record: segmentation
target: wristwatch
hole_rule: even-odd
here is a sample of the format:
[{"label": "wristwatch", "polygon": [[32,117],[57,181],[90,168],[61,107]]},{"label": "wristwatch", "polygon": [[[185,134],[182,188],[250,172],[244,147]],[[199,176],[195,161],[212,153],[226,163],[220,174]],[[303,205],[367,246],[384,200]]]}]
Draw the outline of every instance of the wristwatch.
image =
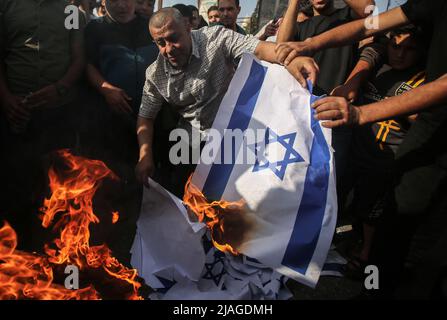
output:
[{"label": "wristwatch", "polygon": [[62,84],[60,83],[55,83],[55,85],[58,95],[61,96],[65,95],[68,91],[68,88]]}]

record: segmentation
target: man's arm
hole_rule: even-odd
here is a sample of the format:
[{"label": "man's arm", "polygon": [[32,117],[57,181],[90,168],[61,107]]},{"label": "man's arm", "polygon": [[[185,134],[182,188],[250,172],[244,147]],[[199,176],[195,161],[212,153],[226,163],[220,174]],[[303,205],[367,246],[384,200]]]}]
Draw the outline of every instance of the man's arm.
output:
[{"label": "man's arm", "polygon": [[279,43],[293,40],[296,33],[296,29],[298,12],[299,8],[300,0],[290,0],[283,20],[279,28],[276,42]]},{"label": "man's arm", "polygon": [[137,165],[135,169],[136,176],[139,181],[148,187],[148,178],[153,175],[155,168],[153,158],[153,153],[152,149],[153,141],[154,119],[150,118],[144,118],[138,115],[137,124],[137,134],[139,145],[139,160]]},{"label": "man's arm", "polygon": [[364,106],[358,107],[354,106],[347,102],[345,98],[337,97],[330,97],[319,100],[312,106],[316,111],[316,119],[326,121],[321,124],[329,128],[337,127],[347,125],[360,125],[392,118],[397,116],[410,115],[419,112],[432,106],[447,102],[447,73],[437,80],[420,87],[416,88],[401,95],[397,96]]},{"label": "man's arm", "polygon": [[367,10],[369,6],[375,6],[375,1],[373,0],[344,0],[345,3],[352,9],[355,14],[355,18],[365,18],[374,10]]},{"label": "man's arm", "polygon": [[105,80],[104,78],[97,68],[92,64],[88,63],[86,70],[87,77],[91,85],[106,99],[107,105],[111,107],[116,113],[130,114],[134,113],[132,109],[128,102],[132,99],[120,88],[114,86]]},{"label": "man's arm", "polygon": [[80,78],[84,70],[85,66],[84,47],[84,43],[82,34],[83,30],[78,30],[80,34],[71,37],[71,62],[70,66],[65,74],[58,82],[67,87],[68,88],[72,87]]},{"label": "man's arm", "polygon": [[361,52],[360,58],[353,70],[344,84],[337,87],[332,91],[331,96],[345,97],[349,102],[354,102],[357,98],[358,93],[361,88],[375,72],[377,72],[382,65],[386,55],[385,51],[387,46],[379,42],[374,42],[364,47]]},{"label": "man's arm", "polygon": [[25,130],[27,124],[31,117],[31,112],[22,102],[22,98],[14,95],[11,93],[7,85],[4,75],[4,64],[2,59],[0,62],[0,106],[6,116],[7,119],[11,128],[15,132],[21,132]]},{"label": "man's arm", "polygon": [[258,37],[258,39],[262,41],[266,41],[269,37],[274,36],[277,34],[279,21],[275,22],[271,21],[265,28],[263,34]]},{"label": "man's arm", "polygon": [[[242,55],[247,52],[253,53],[258,59],[273,63],[278,63],[275,51],[276,44],[272,42],[260,41],[252,36],[244,36],[227,29],[221,29],[218,34],[220,44],[226,58],[235,61],[241,58]],[[313,59],[306,57],[299,57],[298,59],[294,59],[287,68],[290,73],[298,80],[303,87],[306,87],[305,77],[309,77],[314,84],[318,73],[318,68]],[[215,37],[218,33],[213,33],[212,36]]]},{"label": "man's arm", "polygon": [[[308,57],[296,57],[293,61],[286,66],[287,70],[295,77],[302,87],[306,88],[307,86],[306,78],[309,78],[314,85],[318,75],[319,70],[317,65],[313,59]],[[269,42],[259,42],[255,50],[254,54],[258,59],[273,63],[278,63],[276,58],[275,47],[275,43]]]},{"label": "man's arm", "polygon": [[[146,186],[148,186],[148,178],[154,174],[155,168],[153,157],[153,143],[154,121],[163,103],[164,98],[159,92],[152,81],[153,70],[149,68],[146,73],[146,81],[143,89],[142,100],[137,121],[137,134],[139,145],[139,160],[136,166],[135,171],[137,179]],[[152,79],[151,82],[147,79]]]},{"label": "man's arm", "polygon": [[381,14],[375,18],[378,22],[378,28],[373,28],[367,20],[372,18],[367,18],[351,22],[330,30],[315,37],[310,38],[303,42],[289,42],[276,45],[277,60],[286,65],[297,56],[311,56],[317,52],[325,49],[347,45],[357,42],[368,37],[373,36],[410,23],[410,22],[400,7],[396,8]]},{"label": "man's arm", "polygon": [[37,108],[60,98],[56,85],[61,85],[68,89],[72,87],[80,79],[85,67],[84,46],[83,31],[84,21],[79,30],[71,30],[70,35],[70,52],[71,62],[65,74],[54,84],[47,86],[32,94],[28,100],[28,106],[31,108]]}]

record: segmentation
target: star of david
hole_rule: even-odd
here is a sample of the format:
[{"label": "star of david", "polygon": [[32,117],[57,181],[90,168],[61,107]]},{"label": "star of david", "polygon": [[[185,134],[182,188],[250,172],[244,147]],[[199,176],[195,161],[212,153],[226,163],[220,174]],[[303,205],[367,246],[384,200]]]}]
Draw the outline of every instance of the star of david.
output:
[{"label": "star of david", "polygon": [[[256,160],[252,172],[262,171],[263,170],[270,169],[279,179],[283,180],[286,170],[288,165],[292,163],[303,162],[304,160],[293,147],[294,142],[296,137],[296,133],[287,134],[280,136],[273,131],[269,128],[267,128],[265,135],[264,141],[262,143],[256,143],[248,146],[256,156]],[[283,160],[275,162],[270,162],[265,154],[265,147],[272,143],[280,143],[284,147],[286,151]],[[260,149],[264,146],[263,150]]]},{"label": "star of david", "polygon": [[[226,274],[226,271],[224,267],[224,254],[220,254],[217,250],[214,254],[214,261],[211,263],[205,263],[205,265],[206,271],[202,278],[205,279],[211,280],[216,284],[214,285],[218,286],[221,280],[222,276]],[[214,267],[219,264],[222,264],[222,268],[220,272],[214,273],[213,272]]]}]

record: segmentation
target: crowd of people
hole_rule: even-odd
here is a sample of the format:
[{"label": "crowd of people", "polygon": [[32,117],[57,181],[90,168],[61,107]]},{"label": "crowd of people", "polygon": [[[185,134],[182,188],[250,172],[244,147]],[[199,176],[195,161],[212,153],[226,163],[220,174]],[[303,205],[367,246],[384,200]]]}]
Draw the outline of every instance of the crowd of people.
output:
[{"label": "crowd of people", "polygon": [[[196,7],[179,4],[154,12],[154,0],[45,0],[40,2],[23,0],[0,0],[0,149],[0,179],[4,186],[0,203],[0,219],[8,221],[18,233],[20,249],[40,251],[50,235],[39,226],[39,209],[48,193],[48,168],[56,162],[51,155],[53,151],[67,148],[79,155],[104,161],[120,178],[119,184],[104,188],[102,200],[98,197],[95,210],[101,219],[112,209],[120,211],[120,221],[92,232],[93,241],[107,243],[121,261],[128,264],[140,207],[143,187],[151,176],[181,198],[188,177],[194,170],[194,164],[174,165],[169,161],[169,132],[178,127],[205,138],[243,53],[250,52],[259,59],[281,64],[305,87],[307,78],[314,82],[314,95],[328,95],[313,105],[317,119],[332,130],[340,220],[351,219],[354,231],[343,252],[348,261],[344,271],[347,277],[363,279],[366,265],[377,265],[381,275],[380,289],[375,292],[376,297],[438,297],[442,295],[442,281],[446,281],[447,215],[446,179],[447,175],[446,131],[447,117],[447,67],[446,60],[447,0],[408,0],[405,4],[376,16],[379,24],[369,23],[373,0],[345,0],[346,7],[336,8],[332,0],[290,0],[283,17],[274,17],[257,36],[250,35],[236,22],[241,6],[238,0],[219,0],[202,17]],[[79,28],[66,28],[66,6],[71,4],[79,8]],[[192,140],[186,142],[191,150],[203,147],[203,143]]]}]

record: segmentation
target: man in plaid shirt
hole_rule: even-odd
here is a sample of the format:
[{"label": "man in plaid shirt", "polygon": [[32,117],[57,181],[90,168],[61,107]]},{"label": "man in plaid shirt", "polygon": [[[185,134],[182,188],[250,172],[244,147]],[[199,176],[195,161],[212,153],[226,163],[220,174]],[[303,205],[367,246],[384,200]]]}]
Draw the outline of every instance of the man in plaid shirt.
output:
[{"label": "man in plaid shirt", "polygon": [[[275,43],[263,42],[251,36],[245,36],[219,26],[210,27],[191,32],[190,27],[185,27],[181,14],[176,9],[167,8],[159,11],[152,17],[149,26],[151,34],[159,49],[160,53],[156,61],[147,69],[146,78],[137,125],[137,131],[140,148],[140,155],[136,170],[136,174],[140,181],[146,184],[149,176],[153,175],[154,169],[152,146],[154,120],[164,101],[174,106],[181,117],[179,127],[186,129],[190,134],[195,129],[203,136],[206,130],[210,128],[220,104],[235,71],[235,65],[244,52],[252,53],[259,59],[276,63]],[[286,68],[303,86],[306,86],[306,75],[314,83],[317,74],[318,68],[312,58],[298,57]]]}]

